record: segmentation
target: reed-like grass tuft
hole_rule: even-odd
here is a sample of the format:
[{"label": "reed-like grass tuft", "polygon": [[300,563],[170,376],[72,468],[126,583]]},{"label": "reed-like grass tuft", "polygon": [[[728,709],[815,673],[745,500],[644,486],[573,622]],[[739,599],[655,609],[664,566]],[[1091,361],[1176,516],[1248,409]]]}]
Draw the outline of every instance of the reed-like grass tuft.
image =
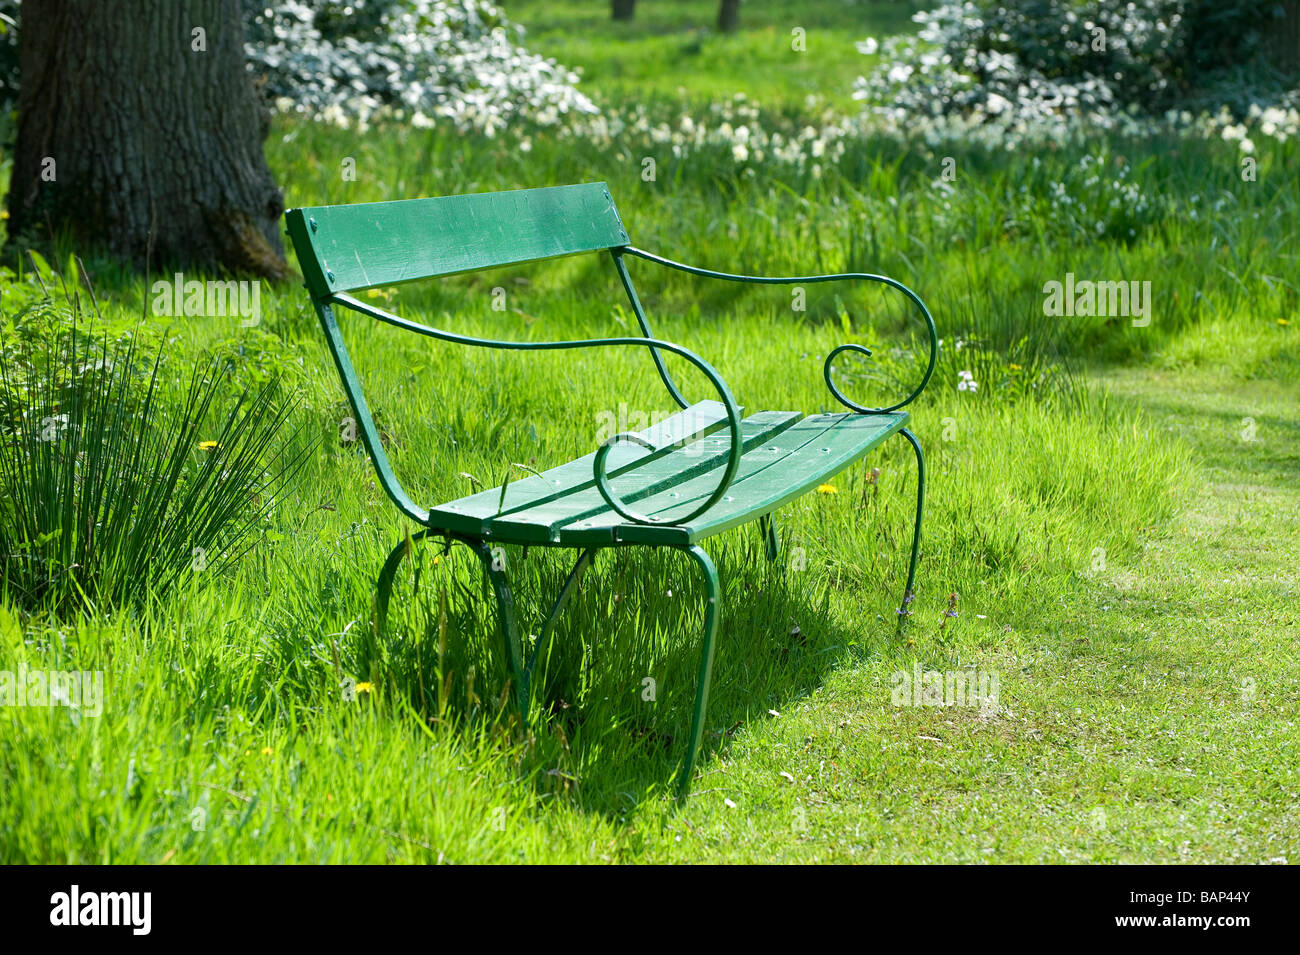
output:
[{"label": "reed-like grass tuft", "polygon": [[139,336],[114,337],[83,313],[78,298],[38,303],[54,333],[0,352],[0,391],[9,414],[0,427],[0,578],[7,598],[22,607],[57,612],[117,607],[167,593],[188,574],[218,574],[244,551],[303,459],[303,449],[291,450],[286,427],[296,404],[273,379],[255,390],[231,396],[227,372],[219,361],[196,359],[187,377],[165,381],[165,343],[153,345]]}]

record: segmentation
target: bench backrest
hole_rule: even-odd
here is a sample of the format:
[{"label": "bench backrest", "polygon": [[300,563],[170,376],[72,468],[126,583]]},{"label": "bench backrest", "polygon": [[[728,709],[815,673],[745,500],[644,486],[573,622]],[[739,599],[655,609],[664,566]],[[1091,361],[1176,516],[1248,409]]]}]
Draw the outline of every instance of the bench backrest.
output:
[{"label": "bench backrest", "polygon": [[286,214],[287,226],[310,292],[318,301],[332,294],[627,245],[629,240],[605,182],[469,195],[293,209]]}]

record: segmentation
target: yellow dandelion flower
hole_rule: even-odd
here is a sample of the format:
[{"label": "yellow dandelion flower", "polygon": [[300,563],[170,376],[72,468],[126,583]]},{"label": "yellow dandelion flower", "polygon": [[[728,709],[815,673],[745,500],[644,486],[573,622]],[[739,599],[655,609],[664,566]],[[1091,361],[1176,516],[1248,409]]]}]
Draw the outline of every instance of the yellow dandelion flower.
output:
[{"label": "yellow dandelion flower", "polygon": [[1022,368],[1019,364],[1012,363],[1008,365],[1011,370],[1016,371],[1022,370]]},{"label": "yellow dandelion flower", "polygon": [[199,441],[198,446],[201,450],[208,451],[214,450],[218,448],[218,442],[210,440],[205,441]]},{"label": "yellow dandelion flower", "polygon": [[820,485],[816,488],[816,492],[820,494],[838,494],[838,489],[833,485],[828,483]]},{"label": "yellow dandelion flower", "polygon": [[357,693],[371,693],[373,690],[373,686],[371,682],[358,682],[354,688]]},{"label": "yellow dandelion flower", "polygon": [[274,751],[271,747],[267,746],[262,748],[261,754],[267,756],[273,755]]},{"label": "yellow dandelion flower", "polygon": [[1280,317],[1277,321],[1278,325],[1282,326],[1286,326],[1290,324],[1289,320]]}]

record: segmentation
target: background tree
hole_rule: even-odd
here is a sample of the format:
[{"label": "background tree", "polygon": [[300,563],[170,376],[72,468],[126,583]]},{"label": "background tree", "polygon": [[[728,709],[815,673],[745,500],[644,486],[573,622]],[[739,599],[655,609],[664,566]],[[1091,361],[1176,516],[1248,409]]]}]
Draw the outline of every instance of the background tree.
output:
[{"label": "background tree", "polygon": [[634,18],[635,4],[635,0],[612,0],[612,19],[618,21],[630,21]]},{"label": "background tree", "polygon": [[1294,82],[1300,79],[1300,0],[1280,0],[1273,12],[1273,20],[1266,31],[1276,66],[1288,80]]},{"label": "background tree", "polygon": [[276,278],[289,275],[279,234],[283,200],[262,152],[269,119],[247,73],[240,0],[138,0],[126,5],[96,0],[27,0],[22,4],[17,141],[8,203],[11,244],[45,240],[54,235],[67,235],[82,249],[98,248],[132,263],[205,267]]},{"label": "background tree", "polygon": [[717,23],[719,30],[723,32],[735,32],[740,27],[740,0],[721,0]]}]

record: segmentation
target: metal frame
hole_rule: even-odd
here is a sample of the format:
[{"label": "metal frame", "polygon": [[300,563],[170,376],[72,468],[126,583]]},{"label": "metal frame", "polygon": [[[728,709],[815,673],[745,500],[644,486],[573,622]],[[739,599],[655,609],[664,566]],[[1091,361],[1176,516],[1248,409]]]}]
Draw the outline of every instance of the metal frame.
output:
[{"label": "metal frame", "polygon": [[[919,297],[904,285],[886,276],[858,273],[786,277],[758,277],[712,271],[670,260],[628,245],[608,249],[644,337],[623,337],[547,342],[502,341],[465,336],[409,321],[340,291],[313,299],[332,355],[380,482],[399,510],[422,527],[416,534],[407,534],[390,553],[379,575],[375,607],[375,625],[384,631],[395,573],[416,542],[432,534],[466,545],[476,552],[497,602],[498,622],[516,705],[525,724],[530,720],[534,671],[550,642],[555,622],[584,571],[593,563],[598,547],[583,550],[556,599],[540,635],[525,661],[512,595],[505,569],[495,567],[487,540],[430,526],[430,513],[404,492],[388,461],[337,324],[333,307],[340,306],[402,329],[450,343],[508,350],[537,350],[631,346],[648,348],[664,386],[681,408],[689,406],[663,362],[662,351],[678,355],[697,367],[717,392],[726,410],[731,446],[721,481],[704,503],[674,523],[686,523],[707,511],[724,496],[738,469],[743,452],[739,409],[724,379],[708,362],[684,347],[654,337],[623,257],[629,255],[702,277],[752,284],[810,284],[843,280],[877,282],[903,292],[922,313],[930,339],[930,359],[920,384],[903,400],[884,408],[869,408],[853,402],[834,384],[832,361],[848,350],[870,357],[870,349],[852,342],[834,348],[825,359],[823,374],[829,390],[841,404],[858,414],[886,414],[903,408],[919,395],[933,375],[937,356],[937,334],[932,317]],[[676,548],[693,558],[705,577],[707,598],[701,654],[689,741],[677,778],[678,799],[686,799],[703,736],[720,614],[720,584],[716,567],[705,550],[694,544]],[[614,445],[625,442],[649,447],[639,435],[621,432],[604,442],[595,455],[593,469],[596,486],[609,507],[633,524],[664,523],[630,509],[615,493],[607,481],[606,458]],[[898,611],[901,621],[910,615],[920,543],[926,473],[920,443],[905,427],[900,432],[913,448],[917,458],[918,478],[914,531],[906,588]],[[778,559],[779,543],[772,513],[758,518],[768,560]]]}]

